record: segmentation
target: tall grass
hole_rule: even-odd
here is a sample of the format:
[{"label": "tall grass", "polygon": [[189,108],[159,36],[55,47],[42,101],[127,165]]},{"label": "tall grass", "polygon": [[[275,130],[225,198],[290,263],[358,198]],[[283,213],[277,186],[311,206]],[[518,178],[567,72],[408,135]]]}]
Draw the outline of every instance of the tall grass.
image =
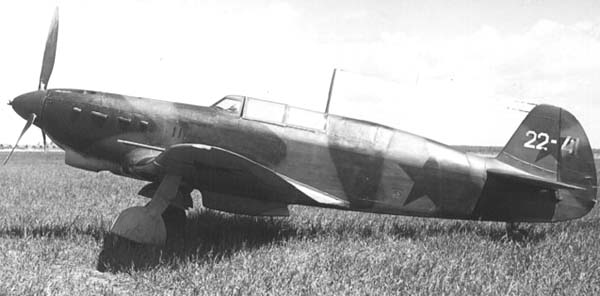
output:
[{"label": "tall grass", "polygon": [[[147,260],[129,265],[102,261],[107,249],[105,240],[112,221],[121,210],[133,205],[143,205],[147,200],[135,195],[144,183],[103,173],[90,173],[64,166],[61,153],[17,153],[8,165],[0,170],[0,239],[0,295],[46,294],[59,295],[133,294],[312,295],[319,294],[370,295],[459,295],[472,294],[499,295],[600,295],[600,214],[597,208],[584,218],[566,223],[523,225],[523,236],[517,239],[505,237],[504,224],[415,218],[337,211],[294,206],[289,218],[259,218],[225,214],[200,208],[189,211],[183,244],[167,250],[140,250]],[[199,194],[194,194],[194,203],[200,205]]]}]

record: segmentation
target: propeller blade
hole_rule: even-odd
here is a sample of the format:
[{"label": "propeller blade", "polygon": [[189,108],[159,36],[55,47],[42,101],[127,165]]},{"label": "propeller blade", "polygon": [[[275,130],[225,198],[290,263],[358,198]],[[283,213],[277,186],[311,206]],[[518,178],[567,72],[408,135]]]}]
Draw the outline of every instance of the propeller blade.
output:
[{"label": "propeller blade", "polygon": [[46,90],[48,82],[50,78],[54,65],[57,43],[59,25],[59,21],[58,6],[55,11],[48,35],[45,48],[42,67],[39,81],[38,90]]},{"label": "propeller blade", "polygon": [[20,135],[17,140],[17,141],[8,155],[3,164],[5,166],[12,155],[22,137],[25,133],[31,126],[33,122],[34,122],[36,118],[36,114],[35,113],[31,113]]}]

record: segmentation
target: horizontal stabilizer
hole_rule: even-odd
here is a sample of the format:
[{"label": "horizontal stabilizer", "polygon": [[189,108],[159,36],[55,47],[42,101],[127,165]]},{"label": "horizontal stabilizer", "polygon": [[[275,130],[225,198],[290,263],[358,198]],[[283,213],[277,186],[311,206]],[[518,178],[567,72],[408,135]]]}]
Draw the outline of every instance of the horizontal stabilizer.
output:
[{"label": "horizontal stabilizer", "polygon": [[516,170],[514,171],[505,170],[495,168],[497,169],[488,169],[487,171],[488,175],[493,175],[511,180],[517,182],[534,186],[539,188],[553,190],[563,189],[586,190],[585,188],[570,184],[537,176]]}]

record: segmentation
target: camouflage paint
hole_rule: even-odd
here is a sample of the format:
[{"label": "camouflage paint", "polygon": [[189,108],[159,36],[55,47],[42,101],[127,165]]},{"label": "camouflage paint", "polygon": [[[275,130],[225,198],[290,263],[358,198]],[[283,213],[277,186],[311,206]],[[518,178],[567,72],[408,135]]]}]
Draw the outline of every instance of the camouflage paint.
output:
[{"label": "camouflage paint", "polygon": [[[589,161],[574,161],[556,171],[557,157],[569,158],[560,149],[537,151],[525,150],[527,158],[538,165],[530,166],[513,160],[506,150],[496,159],[487,159],[465,154],[443,144],[375,123],[328,114],[326,130],[310,130],[250,120],[218,109],[92,91],[59,89],[25,94],[29,103],[20,103],[20,115],[39,112],[42,117],[33,124],[41,126],[58,145],[82,157],[78,167],[85,168],[87,160],[91,170],[107,169],[117,174],[153,181],[159,181],[161,172],[148,163],[161,152],[125,145],[116,140],[124,140],[165,149],[177,143],[198,143],[217,147],[239,154],[280,174],[348,202],[347,210],[446,218],[510,221],[552,221],[572,218],[591,209],[590,194],[595,193],[595,168],[584,168],[585,173],[594,169],[594,177],[579,173],[582,166],[590,166]],[[328,207],[305,196],[289,184],[280,180],[267,184],[262,180],[220,167],[206,160],[195,164],[194,177],[184,177],[184,182],[197,189],[240,197]],[[583,178],[590,178],[586,193],[559,189],[559,200],[555,192],[500,178],[488,178],[486,168],[501,161],[523,169],[533,168],[537,176],[556,178],[559,173],[565,181],[577,182]],[[533,126],[521,125],[510,143],[520,147],[525,143],[522,134],[547,128],[548,137],[560,138],[561,130],[581,134],[579,123],[567,112],[555,107],[541,109],[541,120],[535,120]],[[41,110],[36,106],[41,94],[47,95]],[[564,126],[554,124],[557,118],[565,122]],[[586,137],[581,145],[589,148]]]}]

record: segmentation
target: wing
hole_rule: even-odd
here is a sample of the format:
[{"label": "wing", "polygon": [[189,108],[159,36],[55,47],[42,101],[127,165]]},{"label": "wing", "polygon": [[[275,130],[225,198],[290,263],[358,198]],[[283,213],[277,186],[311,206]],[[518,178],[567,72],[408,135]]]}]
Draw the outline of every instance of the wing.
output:
[{"label": "wing", "polygon": [[[348,207],[347,202],[281,174],[241,155],[231,151],[217,147],[198,144],[179,144],[170,147],[154,158],[153,164],[165,173],[181,175],[187,183],[201,191],[203,195],[203,205],[231,212],[249,214],[262,214],[269,213],[282,214],[282,208],[288,204],[319,204],[334,207]],[[229,206],[229,210],[223,208]]]}]

